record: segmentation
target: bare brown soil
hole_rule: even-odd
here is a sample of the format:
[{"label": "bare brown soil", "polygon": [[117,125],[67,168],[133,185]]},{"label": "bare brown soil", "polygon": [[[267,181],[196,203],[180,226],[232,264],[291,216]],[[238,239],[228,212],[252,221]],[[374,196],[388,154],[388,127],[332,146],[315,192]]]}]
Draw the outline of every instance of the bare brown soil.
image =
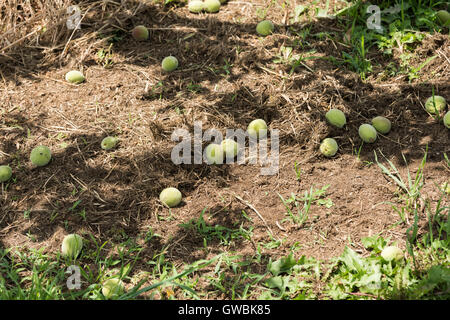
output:
[{"label": "bare brown soil", "polygon": [[[200,235],[179,226],[199,217],[206,208],[205,220],[212,225],[254,227],[252,242],[238,240],[226,250],[251,255],[258,241],[269,242],[269,233],[287,240],[280,249],[264,251],[274,258],[285,255],[293,244],[300,243],[298,253],[325,260],[340,254],[346,245],[352,245],[358,252],[366,253],[359,240],[363,237],[380,234],[404,246],[407,223],[395,225],[400,219],[387,202],[397,203],[399,188],[381,172],[374,159],[374,150],[385,165],[381,152],[397,166],[406,180],[407,168],[415,173],[428,147],[423,194],[435,207],[439,197],[438,188],[450,175],[442,153],[450,154],[450,131],[426,113],[422,104],[432,91],[450,99],[450,40],[446,34],[430,34],[417,50],[417,65],[434,54],[439,56],[423,69],[420,79],[410,83],[403,77],[370,78],[364,83],[357,74],[326,59],[308,60],[289,77],[289,66],[272,63],[281,45],[288,45],[298,38],[295,53],[306,53],[315,48],[317,57],[339,56],[349,47],[340,41],[292,36],[283,25],[287,12],[273,8],[266,16],[277,24],[275,35],[260,39],[255,33],[256,8],[264,8],[265,1],[231,1],[217,14],[191,14],[186,8],[129,1],[122,5],[83,1],[82,8],[92,7],[84,19],[80,30],[72,35],[61,22],[57,35],[38,44],[24,41],[0,55],[1,73],[0,164],[10,164],[14,171],[14,180],[0,195],[0,245],[7,248],[17,246],[44,248],[48,252],[57,252],[64,235],[71,233],[91,234],[101,243],[109,241],[108,248],[130,237],[140,239],[150,228],[163,237],[141,245],[146,248],[141,255],[148,259],[167,245],[167,256],[176,263],[185,263],[209,257],[224,250],[220,243],[210,243],[206,252]],[[261,176],[259,165],[174,165],[169,157],[175,144],[170,138],[176,128],[186,128],[192,133],[194,121],[202,121],[204,129],[244,129],[255,118],[265,118],[270,128],[280,130],[280,170],[276,176]],[[306,223],[301,228],[286,220],[286,211],[277,193],[286,199],[293,193],[300,197],[313,186],[317,189],[330,184],[325,197],[332,199],[333,207],[313,205]],[[360,145],[358,127],[379,114],[392,121],[392,131],[372,144],[362,146],[359,162],[356,155]],[[112,44],[112,64],[106,69],[98,59],[97,51],[110,45],[98,36],[99,28],[104,36],[120,29],[122,39]],[[169,211],[159,203],[159,192],[170,185],[179,188],[184,196],[182,205]],[[40,144],[50,146],[54,157],[47,167],[33,168],[28,160],[31,149]],[[314,19],[309,23],[312,35],[321,31],[342,36],[346,30],[334,20]],[[347,113],[348,123],[344,129],[334,129],[326,123],[324,115],[332,106]],[[334,137],[339,144],[339,153],[330,160],[321,156],[317,148],[324,137]],[[150,41],[136,43],[128,32],[138,23],[150,27]],[[159,62],[170,53],[178,58],[181,67],[169,74],[162,72]],[[71,69],[82,70],[88,80],[79,86],[64,82],[64,74]],[[117,135],[120,139],[119,148],[109,152],[100,149],[100,141],[107,135]],[[373,56],[381,73],[391,60],[374,51]],[[295,161],[301,169],[301,180],[296,179]],[[420,220],[421,231],[425,230],[426,217],[424,213]],[[252,218],[252,223],[242,216],[243,210]],[[150,268],[143,262],[135,271]],[[78,213],[85,209],[85,219]],[[249,205],[257,210],[264,222]]]}]

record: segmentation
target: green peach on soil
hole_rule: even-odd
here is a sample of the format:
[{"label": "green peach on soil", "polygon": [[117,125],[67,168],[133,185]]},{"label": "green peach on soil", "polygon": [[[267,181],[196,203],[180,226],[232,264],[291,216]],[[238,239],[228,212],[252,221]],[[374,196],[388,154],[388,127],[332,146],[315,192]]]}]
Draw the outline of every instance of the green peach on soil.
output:
[{"label": "green peach on soil", "polygon": [[450,26],[450,14],[448,11],[444,10],[439,10],[436,14],[437,19],[439,23],[443,26]]},{"label": "green peach on soil", "polygon": [[165,57],[162,62],[162,69],[167,72],[170,72],[175,70],[178,66],[178,61],[176,57],[172,56],[167,56],[169,57]]},{"label": "green peach on soil", "polygon": [[62,255],[66,257],[74,259],[79,255],[81,251],[83,246],[83,242],[82,237],[76,234],[70,234],[66,236],[65,236],[62,243],[61,250]]},{"label": "green peach on soil", "polygon": [[249,125],[248,126],[247,131],[250,137],[255,139],[259,138],[263,138],[267,136],[267,126],[266,122],[262,119],[256,119],[252,121],[251,121]]},{"label": "green peach on soil", "polygon": [[171,208],[176,206],[180,203],[182,199],[182,195],[180,191],[176,188],[172,187],[169,187],[165,189],[160,193],[160,201],[167,206]]},{"label": "green peach on soil", "polygon": [[33,165],[38,166],[44,166],[48,164],[50,162],[51,158],[51,153],[50,149],[46,146],[41,145],[36,147],[32,150],[30,155],[30,159]]},{"label": "green peach on soil", "polygon": [[231,139],[224,139],[221,143],[222,148],[226,158],[233,158],[237,156],[238,152],[239,146],[237,142]]},{"label": "green peach on soil", "polygon": [[122,294],[124,293],[124,288],[123,283],[120,279],[116,278],[112,278],[105,281],[102,286],[102,294],[108,299],[113,299],[118,297]]},{"label": "green peach on soil", "polygon": [[219,11],[221,6],[221,4],[219,0],[205,0],[204,3],[204,8],[207,12],[211,13],[215,13]]},{"label": "green peach on soil", "polygon": [[262,36],[266,36],[270,35],[273,31],[274,30],[274,26],[272,22],[269,20],[263,20],[257,24],[256,30],[258,34]]},{"label": "green peach on soil", "polygon": [[84,75],[79,71],[75,70],[74,70],[67,72],[65,76],[66,81],[76,84],[82,83],[85,79]]},{"label": "green peach on soil", "polygon": [[391,124],[390,120],[386,118],[381,116],[377,116],[372,119],[372,125],[376,130],[382,134],[388,134],[391,129]]},{"label": "green peach on soil", "polygon": [[11,178],[12,174],[12,169],[7,165],[4,165],[0,166],[0,184],[1,182],[5,182],[7,181]]},{"label": "green peach on soil", "polygon": [[224,151],[222,145],[213,143],[210,143],[205,149],[205,153],[206,159],[208,164],[223,164],[224,156]]},{"label": "green peach on soil", "polygon": [[368,124],[362,124],[359,128],[358,132],[360,137],[363,141],[367,143],[374,143],[377,137],[377,132],[375,128],[372,125]]},{"label": "green peach on soil", "polygon": [[203,1],[199,0],[193,0],[189,2],[188,6],[188,10],[193,13],[199,13],[204,9],[204,5]]},{"label": "green peach on soil", "polygon": [[434,97],[432,96],[427,99],[425,103],[425,107],[428,112],[432,114],[438,114],[445,109],[446,103],[446,101],[444,97],[438,95],[434,95]]},{"label": "green peach on soil", "polygon": [[133,28],[132,33],[133,38],[138,41],[143,41],[147,40],[149,36],[149,32],[147,28],[145,26],[141,25],[140,25]]},{"label": "green peach on soil", "polygon": [[449,111],[444,115],[443,120],[443,122],[445,126],[449,129],[450,129],[450,111]]},{"label": "green peach on soil", "polygon": [[395,246],[388,246],[384,248],[381,253],[381,257],[386,261],[398,261],[404,258],[403,251],[399,248]]},{"label": "green peach on soil", "polygon": [[117,144],[118,140],[118,138],[112,136],[108,136],[103,139],[101,143],[101,148],[105,150],[109,150],[114,148]]},{"label": "green peach on soil", "polygon": [[329,123],[339,128],[342,128],[346,123],[346,117],[344,113],[341,110],[337,109],[331,109],[326,113],[325,117]]},{"label": "green peach on soil", "polygon": [[331,157],[335,155],[337,153],[338,149],[338,145],[335,139],[331,138],[325,138],[322,142],[320,146],[320,151],[323,155],[327,157]]}]

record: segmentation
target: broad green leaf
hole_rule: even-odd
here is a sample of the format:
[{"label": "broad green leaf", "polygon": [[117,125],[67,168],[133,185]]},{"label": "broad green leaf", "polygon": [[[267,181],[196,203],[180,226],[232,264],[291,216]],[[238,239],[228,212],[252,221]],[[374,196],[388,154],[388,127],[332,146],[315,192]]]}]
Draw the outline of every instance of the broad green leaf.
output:
[{"label": "broad green leaf", "polygon": [[289,271],[297,262],[294,257],[292,253],[291,252],[288,256],[275,261],[276,262],[269,262],[268,269],[274,276],[276,276],[281,273],[285,273]]},{"label": "broad green leaf", "polygon": [[275,276],[268,279],[267,279],[266,283],[267,287],[272,288],[276,288],[280,290],[280,291],[284,291],[285,286],[284,283],[283,277],[279,276]]},{"label": "broad green leaf", "polygon": [[353,250],[350,248],[346,246],[344,250],[344,252],[340,258],[340,259],[347,267],[349,269],[352,271],[356,271],[358,273],[364,272],[364,264],[362,260],[358,254]]},{"label": "broad green leaf", "polygon": [[385,239],[376,235],[375,236],[369,237],[365,237],[361,239],[362,244],[363,244],[366,249],[371,249],[377,251],[375,252],[379,252],[382,251],[385,246],[386,246],[387,242]]}]

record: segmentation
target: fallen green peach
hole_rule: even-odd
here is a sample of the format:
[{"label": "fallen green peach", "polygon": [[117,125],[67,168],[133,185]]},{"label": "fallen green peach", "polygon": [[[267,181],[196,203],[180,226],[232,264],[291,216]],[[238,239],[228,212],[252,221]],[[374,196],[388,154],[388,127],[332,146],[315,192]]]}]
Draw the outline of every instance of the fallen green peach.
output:
[{"label": "fallen green peach", "polygon": [[167,206],[171,208],[176,206],[181,202],[182,196],[181,192],[176,188],[172,187],[171,187],[164,189],[160,194],[160,201]]},{"label": "fallen green peach", "polygon": [[388,246],[384,248],[381,253],[381,257],[386,261],[398,261],[402,259],[403,259],[404,256],[402,250],[399,248],[395,246]]},{"label": "fallen green peach", "polygon": [[11,178],[12,174],[12,169],[7,165],[4,165],[0,166],[0,184],[1,182],[5,182],[7,181]]},{"label": "fallen green peach", "polygon": [[273,23],[269,20],[263,20],[257,24],[256,30],[258,34],[262,36],[266,36],[272,33],[274,29],[274,27]]},{"label": "fallen green peach", "polygon": [[445,109],[446,103],[446,101],[444,97],[438,95],[434,95],[434,97],[432,96],[427,99],[425,103],[425,107],[428,112],[432,114],[438,114]]},{"label": "fallen green peach", "polygon": [[444,10],[439,10],[436,14],[438,22],[443,26],[450,26],[450,14],[448,11]]},{"label": "fallen green peach", "polygon": [[237,156],[239,147],[238,143],[231,139],[224,139],[221,143],[222,148],[226,158],[233,158]]},{"label": "fallen green peach", "polygon": [[221,6],[221,4],[219,0],[205,0],[204,3],[204,7],[207,12],[211,13],[215,13],[219,11]]},{"label": "fallen green peach", "polygon": [[372,143],[376,140],[377,136],[377,132],[376,130],[372,125],[368,124],[362,124],[359,128],[358,133],[362,140],[367,143]]},{"label": "fallen green peach", "polygon": [[376,130],[382,134],[387,134],[391,129],[391,124],[390,120],[386,118],[381,116],[378,116],[372,119],[372,125]]},{"label": "fallen green peach", "polygon": [[118,138],[112,136],[108,136],[103,139],[101,143],[101,148],[105,150],[109,150],[114,148],[117,144],[118,140]]},{"label": "fallen green peach", "polygon": [[80,253],[82,249],[83,243],[82,237],[76,234],[68,234],[63,240],[61,248],[62,255],[69,258],[75,259]]},{"label": "fallen green peach", "polygon": [[124,288],[123,283],[120,279],[116,278],[112,278],[105,281],[102,286],[102,294],[108,299],[112,299],[116,298],[121,295],[124,291]]},{"label": "fallen green peach", "polygon": [[132,33],[133,38],[138,41],[143,41],[147,40],[149,36],[149,32],[147,28],[145,26],[141,25],[140,25],[133,28]]},{"label": "fallen green peach", "polygon": [[162,69],[167,72],[170,72],[175,70],[178,66],[178,61],[176,57],[172,56],[167,56],[169,57],[165,57],[162,62]]},{"label": "fallen green peach", "polygon": [[193,13],[199,13],[204,9],[204,5],[203,1],[199,0],[192,0],[194,1],[190,1],[188,5],[188,10]]},{"label": "fallen green peach", "polygon": [[206,159],[208,164],[223,164],[224,152],[222,145],[221,145],[213,143],[208,145],[205,149],[205,153]]},{"label": "fallen green peach", "polygon": [[338,149],[338,145],[335,139],[331,138],[327,138],[323,140],[320,146],[320,151],[323,155],[327,157],[331,157],[335,155],[337,153]]},{"label": "fallen green peach", "polygon": [[75,70],[74,70],[67,72],[65,76],[66,81],[76,84],[82,83],[85,79],[84,75],[79,71]]},{"label": "fallen green peach", "polygon": [[443,120],[443,122],[446,127],[450,129],[450,111],[449,111],[444,115]]},{"label": "fallen green peach", "polygon": [[33,165],[38,166],[44,166],[48,164],[50,162],[51,158],[51,153],[50,149],[46,146],[41,146],[36,147],[32,150],[30,155],[30,159]]},{"label": "fallen green peach", "polygon": [[252,121],[251,121],[249,125],[248,126],[247,131],[250,137],[255,139],[259,138],[263,138],[267,136],[267,126],[266,122],[262,119],[257,119]]},{"label": "fallen green peach", "polygon": [[328,122],[333,125],[339,128],[342,128],[346,123],[346,117],[344,113],[341,110],[337,109],[332,109],[328,111],[325,116]]}]

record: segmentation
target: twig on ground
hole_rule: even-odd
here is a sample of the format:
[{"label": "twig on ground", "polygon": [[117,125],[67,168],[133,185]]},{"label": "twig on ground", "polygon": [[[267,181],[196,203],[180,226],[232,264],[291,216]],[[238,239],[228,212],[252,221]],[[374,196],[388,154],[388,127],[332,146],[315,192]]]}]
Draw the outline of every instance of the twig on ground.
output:
[{"label": "twig on ground", "polygon": [[256,208],[246,201],[244,200],[240,197],[236,195],[234,195],[236,199],[237,199],[243,203],[255,212],[258,216],[263,222],[270,233],[272,237],[274,235],[271,229],[268,225],[266,221],[258,211]]}]

